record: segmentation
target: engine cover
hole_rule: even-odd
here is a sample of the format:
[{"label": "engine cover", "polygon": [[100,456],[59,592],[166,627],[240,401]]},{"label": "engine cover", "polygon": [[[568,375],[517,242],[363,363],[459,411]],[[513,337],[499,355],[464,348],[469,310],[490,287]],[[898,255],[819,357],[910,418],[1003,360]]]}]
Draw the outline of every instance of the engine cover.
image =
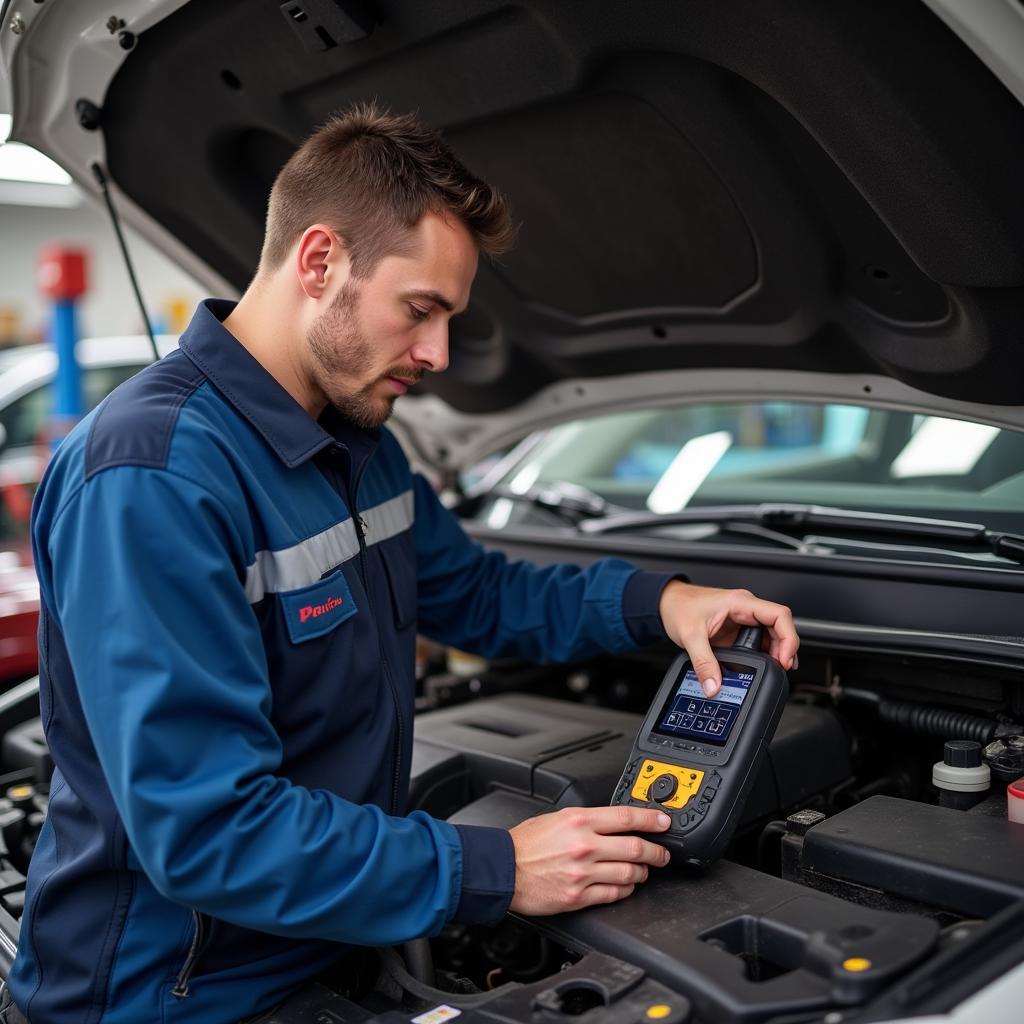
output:
[{"label": "engine cover", "polygon": [[[938,937],[939,925],[926,917],[862,907],[722,859],[704,871],[671,868],[656,873],[625,902],[533,921],[529,924],[572,950],[612,955],[642,968],[648,975],[689,999],[700,1018],[741,1024],[842,1006],[860,1005],[929,954]],[[532,696],[502,696],[425,714],[418,718],[411,787],[412,805],[459,823],[510,827],[530,816],[564,806],[607,804],[629,753],[642,716]],[[743,817],[749,822],[780,811],[844,781],[850,774],[845,737],[835,716],[827,710],[791,703],[786,709]]]}]

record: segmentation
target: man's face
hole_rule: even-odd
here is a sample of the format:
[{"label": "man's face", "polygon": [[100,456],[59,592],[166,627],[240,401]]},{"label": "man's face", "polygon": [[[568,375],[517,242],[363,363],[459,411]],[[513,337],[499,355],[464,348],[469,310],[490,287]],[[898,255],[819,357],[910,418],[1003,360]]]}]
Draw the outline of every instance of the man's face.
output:
[{"label": "man's face", "polygon": [[306,336],[310,377],[317,388],[343,415],[365,429],[379,427],[390,417],[395,400],[427,372],[441,372],[448,366],[448,327],[451,316],[465,310],[477,265],[477,249],[467,229],[458,220],[427,213],[413,231],[410,250],[406,254],[385,256],[367,279],[348,278],[335,289],[329,308],[312,323]]}]

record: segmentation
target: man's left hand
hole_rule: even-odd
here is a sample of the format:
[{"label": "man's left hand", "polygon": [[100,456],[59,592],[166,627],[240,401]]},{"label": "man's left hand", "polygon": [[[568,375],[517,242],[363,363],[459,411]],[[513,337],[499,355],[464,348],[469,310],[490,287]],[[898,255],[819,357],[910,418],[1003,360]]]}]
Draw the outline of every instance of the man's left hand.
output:
[{"label": "man's left hand", "polygon": [[675,580],[667,585],[661,595],[659,610],[664,627],[670,639],[686,650],[707,696],[714,696],[721,687],[721,669],[711,647],[734,645],[739,630],[745,626],[763,626],[770,640],[767,652],[787,670],[794,667],[799,641],[790,609],[783,605],[760,599],[745,590],[728,590],[703,587]]}]

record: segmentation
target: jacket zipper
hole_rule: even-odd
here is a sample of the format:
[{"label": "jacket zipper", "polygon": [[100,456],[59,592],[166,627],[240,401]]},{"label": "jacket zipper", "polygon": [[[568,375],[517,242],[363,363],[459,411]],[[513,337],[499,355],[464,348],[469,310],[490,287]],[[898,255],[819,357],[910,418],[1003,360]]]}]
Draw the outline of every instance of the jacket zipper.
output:
[{"label": "jacket zipper", "polygon": [[204,915],[193,909],[192,914],[194,925],[193,939],[186,960],[177,977],[172,993],[174,997],[181,999],[187,998],[190,994],[189,985],[191,977],[197,966],[205,944],[206,932]]},{"label": "jacket zipper", "polygon": [[[390,812],[393,816],[398,814],[400,784],[400,764],[404,736],[400,704],[394,682],[390,672],[381,637],[381,631],[378,626],[378,641],[382,672],[386,680],[392,699],[395,716],[396,728],[394,747],[391,807]],[[351,486],[345,481],[346,497],[355,528],[359,550],[359,559],[360,573],[365,591],[372,604],[366,561],[365,525],[358,511],[356,501],[359,485],[366,462]]]}]

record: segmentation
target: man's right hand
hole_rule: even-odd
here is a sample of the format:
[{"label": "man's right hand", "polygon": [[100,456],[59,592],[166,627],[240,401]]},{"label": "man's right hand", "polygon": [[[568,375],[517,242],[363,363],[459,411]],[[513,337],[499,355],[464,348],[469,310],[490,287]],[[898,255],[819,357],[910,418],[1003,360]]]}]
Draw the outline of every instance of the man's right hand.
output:
[{"label": "man's right hand", "polygon": [[515,888],[510,910],[532,916],[556,914],[598,904],[614,902],[631,894],[637,884],[647,880],[649,866],[662,867],[670,861],[668,850],[635,835],[620,835],[626,832],[663,832],[670,826],[670,819],[665,813],[651,809],[622,806],[569,808],[526,820],[510,830],[515,850],[516,869]]}]

